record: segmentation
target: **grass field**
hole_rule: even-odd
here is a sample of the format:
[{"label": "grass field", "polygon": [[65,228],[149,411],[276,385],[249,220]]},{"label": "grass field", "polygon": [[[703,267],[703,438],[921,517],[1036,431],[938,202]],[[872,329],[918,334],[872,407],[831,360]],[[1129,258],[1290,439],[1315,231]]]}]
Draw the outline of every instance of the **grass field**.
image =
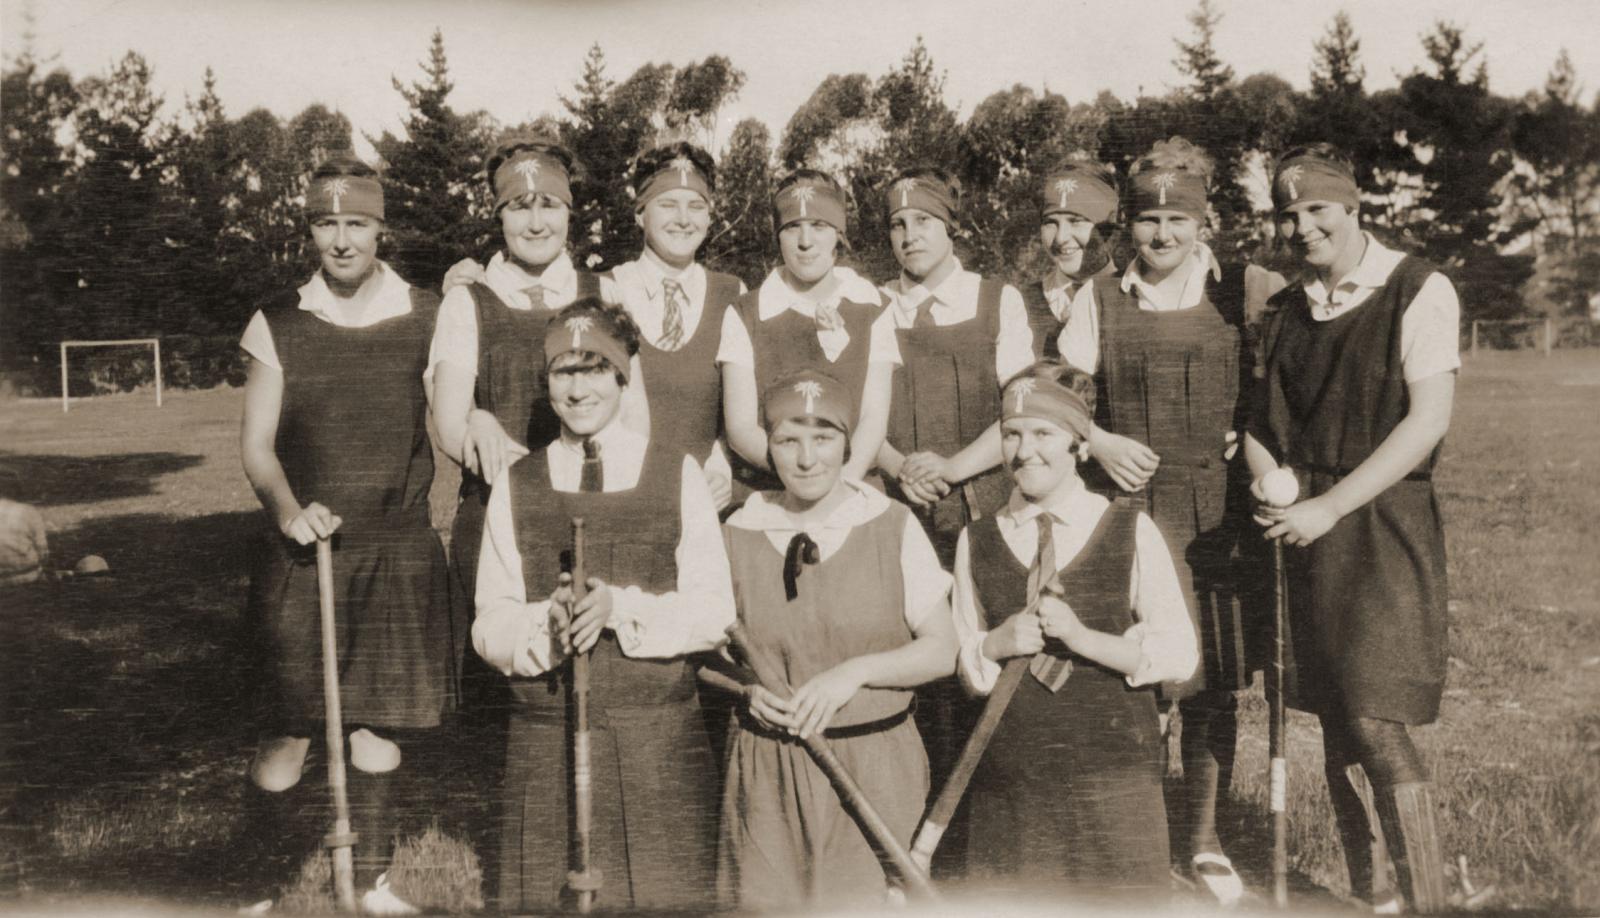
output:
[{"label": "grass field", "polygon": [[[239,391],[173,392],[159,411],[147,392],[81,402],[67,415],[47,401],[0,403],[0,495],[39,505],[51,525],[53,566],[64,569],[88,552],[106,556],[114,574],[9,588],[0,595],[0,891],[31,906],[96,901],[237,904],[252,894],[241,868],[251,840],[243,817],[242,784],[252,739],[240,639],[247,543],[259,520],[236,456]],[[1448,528],[1452,601],[1450,677],[1441,722],[1418,733],[1441,790],[1446,851],[1477,887],[1495,886],[1495,908],[1600,910],[1600,643],[1600,413],[1600,352],[1486,353],[1465,369],[1438,482]],[[1300,902],[1327,904],[1344,888],[1344,873],[1325,801],[1315,721],[1297,716],[1291,724],[1291,861]],[[1246,699],[1235,798],[1227,823],[1245,879],[1260,886],[1266,869],[1265,708],[1256,692]]]}]

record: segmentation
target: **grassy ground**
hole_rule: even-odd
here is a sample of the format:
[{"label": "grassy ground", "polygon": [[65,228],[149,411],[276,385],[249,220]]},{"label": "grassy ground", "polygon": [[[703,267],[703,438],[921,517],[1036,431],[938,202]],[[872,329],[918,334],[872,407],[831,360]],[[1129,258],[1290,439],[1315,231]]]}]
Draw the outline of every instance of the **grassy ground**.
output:
[{"label": "grassy ground", "polygon": [[[39,505],[50,523],[54,566],[63,569],[90,552],[107,557],[114,575],[10,588],[0,598],[0,897],[10,888],[30,906],[116,894],[142,900],[235,904],[254,893],[242,867],[252,849],[241,794],[252,738],[240,637],[248,538],[260,521],[237,460],[238,391],[173,392],[159,411],[147,392],[89,400],[64,417],[55,402],[0,403],[0,495]],[[1441,787],[1446,852],[1464,860],[1474,886],[1495,885],[1501,908],[1600,909],[1600,727],[1600,584],[1594,565],[1600,516],[1600,352],[1562,352],[1547,360],[1530,353],[1487,353],[1466,367],[1438,483],[1448,527],[1453,620],[1450,677],[1441,723],[1418,732]],[[1300,901],[1327,903],[1345,884],[1325,798],[1315,722],[1296,716],[1291,723],[1291,860]],[[1267,864],[1265,709],[1258,692],[1246,697],[1234,806],[1226,818],[1246,880],[1261,883]]]}]

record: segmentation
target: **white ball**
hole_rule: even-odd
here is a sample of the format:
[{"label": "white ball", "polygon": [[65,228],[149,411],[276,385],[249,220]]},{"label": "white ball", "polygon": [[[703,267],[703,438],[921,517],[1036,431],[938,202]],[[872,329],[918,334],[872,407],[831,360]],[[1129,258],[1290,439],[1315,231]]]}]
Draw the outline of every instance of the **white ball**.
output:
[{"label": "white ball", "polygon": [[1287,507],[1295,502],[1299,493],[1299,484],[1291,469],[1281,467],[1265,474],[1261,480],[1261,491],[1266,503],[1276,507]]}]

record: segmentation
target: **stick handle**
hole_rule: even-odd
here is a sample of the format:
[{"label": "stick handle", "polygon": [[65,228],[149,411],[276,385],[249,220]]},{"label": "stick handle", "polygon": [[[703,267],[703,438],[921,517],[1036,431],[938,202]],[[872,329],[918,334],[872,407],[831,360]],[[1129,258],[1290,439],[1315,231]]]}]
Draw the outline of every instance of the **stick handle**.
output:
[{"label": "stick handle", "polygon": [[332,831],[323,841],[330,850],[337,903],[341,911],[352,912],[356,910],[352,848],[356,838],[351,830],[342,726],[342,712],[337,663],[337,648],[331,541],[325,538],[316,542],[316,561],[322,647],[326,734],[329,761],[328,779],[335,810],[335,819]]},{"label": "stick handle", "polygon": [[911,853],[920,866],[927,868],[942,836],[957,808],[1010,702],[1027,671],[1030,657],[1015,657],[1006,662],[986,702],[979,720],[965,742],[960,758],[945,783],[915,837]]},{"label": "stick handle", "polygon": [[[601,882],[600,872],[592,868],[592,759],[589,741],[588,702],[590,687],[589,652],[574,653],[572,660],[571,686],[574,710],[573,755],[574,829],[577,841],[575,862],[568,874],[568,886],[575,892],[577,911],[585,914],[592,911]],[[587,578],[585,556],[585,525],[582,517],[574,517],[571,524],[572,548],[571,590],[575,604],[587,595]]]},{"label": "stick handle", "polygon": [[1282,539],[1273,540],[1274,594],[1274,651],[1272,680],[1273,696],[1270,712],[1269,736],[1270,758],[1269,804],[1273,817],[1273,848],[1272,865],[1274,889],[1274,903],[1279,909],[1287,907],[1287,786],[1285,684],[1285,631],[1287,619],[1287,586]]},{"label": "stick handle", "polygon": [[[918,866],[867,798],[859,785],[838,758],[825,738],[820,733],[810,735],[802,740],[816,763],[836,788],[845,806],[871,840],[884,852],[910,891],[926,899],[937,900],[938,896],[925,871]],[[780,670],[761,649],[753,645],[742,625],[735,623],[728,632],[731,641],[742,655],[762,686],[774,694],[786,699],[793,693]]]}]

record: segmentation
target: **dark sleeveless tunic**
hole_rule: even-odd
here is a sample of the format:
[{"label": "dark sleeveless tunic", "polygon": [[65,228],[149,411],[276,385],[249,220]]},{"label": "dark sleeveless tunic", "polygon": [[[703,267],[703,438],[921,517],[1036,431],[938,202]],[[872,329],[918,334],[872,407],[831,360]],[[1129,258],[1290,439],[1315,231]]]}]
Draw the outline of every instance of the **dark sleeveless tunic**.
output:
[{"label": "dark sleeveless tunic", "polygon": [[[1122,674],[1077,656],[1069,680],[1054,694],[1030,675],[1025,674],[974,776],[969,794],[968,865],[972,881],[1034,895],[1042,888],[1065,885],[1082,894],[1165,890],[1169,883],[1168,832],[1162,794],[1159,727],[1153,690],[1129,688]],[[1120,636],[1132,623],[1129,586],[1135,554],[1136,503],[1113,500],[1080,553],[1059,572],[1065,597],[1086,626]],[[991,515],[967,527],[973,579],[991,630],[1025,607],[1028,567],[1013,556]]]},{"label": "dark sleeveless tunic", "polygon": [[[1032,336],[1035,359],[1061,359],[1058,340],[1066,321],[1057,318],[1051,309],[1044,288],[1043,279],[1025,285],[1021,290]],[[1086,282],[1090,282],[1097,277],[1114,275],[1115,265],[1109,260],[1086,280],[1067,284],[1066,299],[1068,304]]]},{"label": "dark sleeveless tunic", "polygon": [[1243,272],[1236,268],[1209,282],[1199,305],[1168,312],[1140,309],[1136,295],[1122,291],[1118,277],[1097,278],[1094,283],[1100,318],[1099,386],[1101,390],[1100,421],[1105,430],[1143,442],[1160,456],[1160,466],[1143,491],[1149,512],[1166,539],[1200,639],[1202,665],[1187,683],[1163,689],[1174,697],[1185,697],[1203,688],[1233,690],[1248,686],[1256,661],[1253,640],[1263,628],[1267,564],[1257,526],[1251,520],[1250,477],[1240,448],[1231,461],[1224,459],[1226,433],[1245,429],[1252,363],[1243,338]]},{"label": "dark sleeveless tunic", "polygon": [[[545,383],[543,345],[546,327],[560,309],[512,309],[485,284],[475,282],[468,287],[474,300],[478,330],[478,367],[474,391],[475,407],[491,412],[511,438],[536,452],[559,435],[560,424],[549,404]],[[475,601],[475,580],[490,484],[463,469],[460,501],[451,534],[453,600],[471,610]],[[577,299],[600,296],[599,276],[580,269],[577,273]]]},{"label": "dark sleeveless tunic", "polygon": [[[716,765],[702,723],[692,668],[686,659],[656,660],[625,657],[610,632],[592,650],[589,706],[593,792],[592,853],[605,881],[597,901],[600,908],[682,909],[703,907],[713,900],[717,806]],[[585,522],[586,573],[615,587],[637,586],[653,594],[676,590],[675,549],[680,538],[682,454],[651,443],[635,489],[600,493],[560,492],[551,487],[547,451],[540,448],[512,467],[509,483],[517,545],[522,556],[527,595],[538,600],[554,592],[560,572],[571,567],[571,519],[581,516]],[[559,905],[571,847],[569,665],[535,678],[513,678],[502,826],[500,908],[547,911]]]},{"label": "dark sleeveless tunic", "polygon": [[[767,387],[790,373],[809,368],[821,370],[838,379],[852,396],[852,430],[858,420],[869,367],[871,327],[883,308],[882,303],[857,303],[843,299],[838,308],[850,340],[836,360],[830,361],[818,341],[816,321],[791,309],[763,321],[759,315],[759,288],[747,293],[734,304],[750,337],[753,352],[758,404]],[[735,473],[743,492],[735,495],[737,503],[753,491],[781,489],[781,484],[773,474],[734,458]]]},{"label": "dark sleeveless tunic", "polygon": [[707,280],[703,310],[692,337],[675,351],[665,351],[641,339],[639,353],[650,410],[651,440],[690,455],[703,465],[722,431],[722,394],[720,369],[716,362],[725,310],[739,297],[740,281],[735,276],[706,270]]},{"label": "dark sleeveless tunic", "polygon": [[[422,381],[439,301],[431,294],[412,287],[410,312],[362,328],[339,327],[298,308],[299,295],[289,294],[263,309],[283,372],[284,390],[274,449],[296,499],[303,505],[320,502],[343,520],[333,539],[333,568],[342,711],[346,724],[398,728],[434,727],[455,698],[456,671],[444,551],[429,522],[428,496],[434,464],[425,422],[427,406]],[[324,716],[318,595],[314,546],[295,545],[274,529],[266,535],[252,569],[249,605],[252,620],[263,630],[266,670],[265,729],[305,734]]]},{"label": "dark sleeveless tunic", "polygon": [[[896,374],[887,441],[903,454],[929,450],[948,458],[963,449],[1000,418],[1000,387],[995,368],[996,344],[1000,329],[1000,301],[1004,283],[985,277],[980,284],[975,316],[960,323],[924,328],[899,328],[896,333],[903,364]],[[1010,481],[1002,469],[995,467],[954,490],[930,510],[918,512],[945,566],[953,562],[955,541],[963,525],[1004,505],[1010,491]],[[890,482],[890,495],[905,499],[897,486]],[[968,506],[968,491],[977,506]]]},{"label": "dark sleeveless tunic", "polygon": [[[1350,715],[1422,724],[1437,718],[1446,670],[1448,585],[1442,523],[1431,479],[1439,447],[1405,478],[1346,516],[1308,548],[1286,547],[1290,576],[1291,635],[1296,678],[1296,706],[1320,713],[1341,708]],[[1365,302],[1328,322],[1313,320],[1303,288],[1295,283],[1274,297],[1265,335],[1266,369],[1254,433],[1301,478],[1302,499],[1320,496],[1367,459],[1404,419],[1410,407],[1401,351],[1402,317],[1435,267],[1409,256]]]}]

